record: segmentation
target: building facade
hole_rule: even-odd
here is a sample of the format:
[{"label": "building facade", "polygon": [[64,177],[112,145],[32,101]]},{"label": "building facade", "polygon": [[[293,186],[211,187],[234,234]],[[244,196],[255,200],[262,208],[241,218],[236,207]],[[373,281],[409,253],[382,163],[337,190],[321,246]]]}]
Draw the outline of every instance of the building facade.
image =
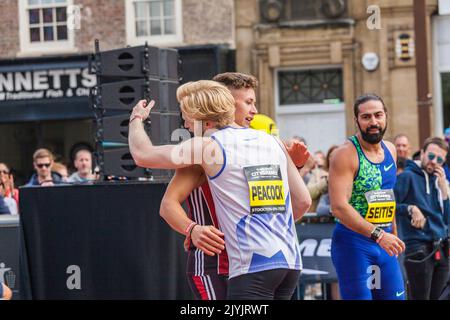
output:
[{"label": "building facade", "polygon": [[[32,155],[36,148],[45,147],[54,152],[58,160],[69,162],[72,148],[82,142],[93,147],[95,132],[93,123],[94,117],[89,102],[89,91],[96,83],[96,77],[89,73],[88,58],[94,51],[94,40],[99,39],[100,51],[147,44],[161,47],[173,47],[179,49],[186,61],[184,79],[189,80],[207,77],[232,65],[233,61],[229,59],[234,47],[234,4],[231,0],[15,0],[1,0],[0,18],[3,22],[0,27],[0,162],[5,162],[15,170],[17,186],[25,183],[33,170]],[[217,65],[210,64],[211,58]]]},{"label": "building facade", "polygon": [[[236,0],[235,4],[236,22],[236,64],[239,71],[254,73],[260,79],[259,96],[259,110],[276,119],[282,137],[287,138],[294,135],[303,136],[312,150],[326,150],[333,144],[343,143],[346,137],[354,133],[356,128],[353,113],[353,101],[362,93],[371,92],[379,94],[384,100],[388,108],[388,126],[386,138],[391,140],[398,133],[408,134],[415,152],[419,146],[415,48],[413,0],[386,1],[382,0],[326,0],[322,1],[266,0]],[[432,134],[442,135],[444,127],[450,126],[448,94],[448,59],[450,55],[448,33],[448,15],[438,13],[438,1],[426,1],[429,69],[430,99],[433,93],[433,106],[430,111]]]}]

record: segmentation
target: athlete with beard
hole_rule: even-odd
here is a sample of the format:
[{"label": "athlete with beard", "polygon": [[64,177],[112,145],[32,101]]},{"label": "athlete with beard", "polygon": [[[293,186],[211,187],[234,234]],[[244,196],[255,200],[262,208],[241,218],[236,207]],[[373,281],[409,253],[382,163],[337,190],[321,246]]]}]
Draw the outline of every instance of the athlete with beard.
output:
[{"label": "athlete with beard", "polygon": [[332,213],[338,220],[333,236],[331,250],[332,260],[338,276],[340,290],[343,299],[360,300],[403,300],[405,296],[404,283],[397,257],[405,248],[404,243],[394,234],[395,222],[395,199],[393,191],[396,180],[396,150],[393,144],[382,139],[387,127],[387,109],[382,99],[373,93],[358,97],[354,105],[355,121],[359,129],[356,135],[350,137],[349,141],[335,151],[332,158],[329,173],[329,191]]}]

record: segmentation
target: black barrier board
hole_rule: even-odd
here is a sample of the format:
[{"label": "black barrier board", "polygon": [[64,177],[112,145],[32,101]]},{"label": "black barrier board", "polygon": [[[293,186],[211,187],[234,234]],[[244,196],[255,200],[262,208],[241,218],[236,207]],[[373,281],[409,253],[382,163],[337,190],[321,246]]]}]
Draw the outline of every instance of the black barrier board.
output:
[{"label": "black barrier board", "polygon": [[331,256],[331,242],[333,231],[335,227],[335,223],[302,223],[296,225],[296,228],[299,241],[303,264],[303,269],[300,281],[305,283],[328,282],[337,282],[337,277],[336,272],[332,263]]}]

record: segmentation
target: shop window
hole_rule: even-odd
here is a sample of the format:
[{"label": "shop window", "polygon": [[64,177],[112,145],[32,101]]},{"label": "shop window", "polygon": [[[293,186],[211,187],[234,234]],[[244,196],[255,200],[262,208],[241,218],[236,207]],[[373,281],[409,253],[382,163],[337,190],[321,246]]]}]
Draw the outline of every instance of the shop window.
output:
[{"label": "shop window", "polygon": [[278,73],[279,97],[279,105],[291,105],[315,103],[334,102],[342,102],[343,97],[342,69],[320,69],[318,70],[281,71]]},{"label": "shop window", "polygon": [[147,41],[149,45],[170,44],[178,44],[182,41],[181,18],[181,0],[126,0],[127,36],[128,44],[133,45],[139,45],[143,44]]},{"label": "shop window", "polygon": [[34,52],[41,53],[50,52],[73,51],[74,47],[73,42],[73,33],[70,29],[68,23],[69,19],[68,14],[68,8],[72,8],[72,0],[19,0],[19,6],[21,46],[21,51],[25,54]]}]

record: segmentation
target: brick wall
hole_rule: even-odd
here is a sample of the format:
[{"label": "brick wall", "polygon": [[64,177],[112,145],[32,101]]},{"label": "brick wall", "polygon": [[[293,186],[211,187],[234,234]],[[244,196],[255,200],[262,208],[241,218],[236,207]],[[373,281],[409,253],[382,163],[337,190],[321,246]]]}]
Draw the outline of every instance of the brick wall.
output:
[{"label": "brick wall", "polygon": [[212,1],[208,0],[183,0],[182,8],[183,14],[183,36],[185,44],[229,43],[233,45],[233,31],[234,27],[233,14],[234,9],[233,0],[216,0]]},{"label": "brick wall", "polygon": [[[76,52],[82,53],[93,52],[95,39],[100,39],[100,50],[105,50],[123,47],[127,45],[126,38],[125,0],[73,0],[73,4],[80,6],[81,12],[80,30],[75,30],[75,44]],[[183,42],[176,45],[192,45],[226,43],[234,46],[234,28],[233,13],[234,7],[233,0],[182,0],[182,12]],[[0,59],[15,58],[20,49],[18,0],[0,0],[1,5],[0,16]]]},{"label": "brick wall", "polygon": [[81,19],[80,30],[76,30],[75,35],[75,45],[80,52],[92,52],[94,49],[94,41],[96,38],[100,40],[100,46],[101,50],[107,50],[126,46],[125,5],[125,0],[74,0],[74,4],[81,6]]},{"label": "brick wall", "polygon": [[19,25],[18,4],[17,0],[1,0],[0,19],[0,59],[9,58],[14,58],[16,54],[20,49],[19,30]]}]

